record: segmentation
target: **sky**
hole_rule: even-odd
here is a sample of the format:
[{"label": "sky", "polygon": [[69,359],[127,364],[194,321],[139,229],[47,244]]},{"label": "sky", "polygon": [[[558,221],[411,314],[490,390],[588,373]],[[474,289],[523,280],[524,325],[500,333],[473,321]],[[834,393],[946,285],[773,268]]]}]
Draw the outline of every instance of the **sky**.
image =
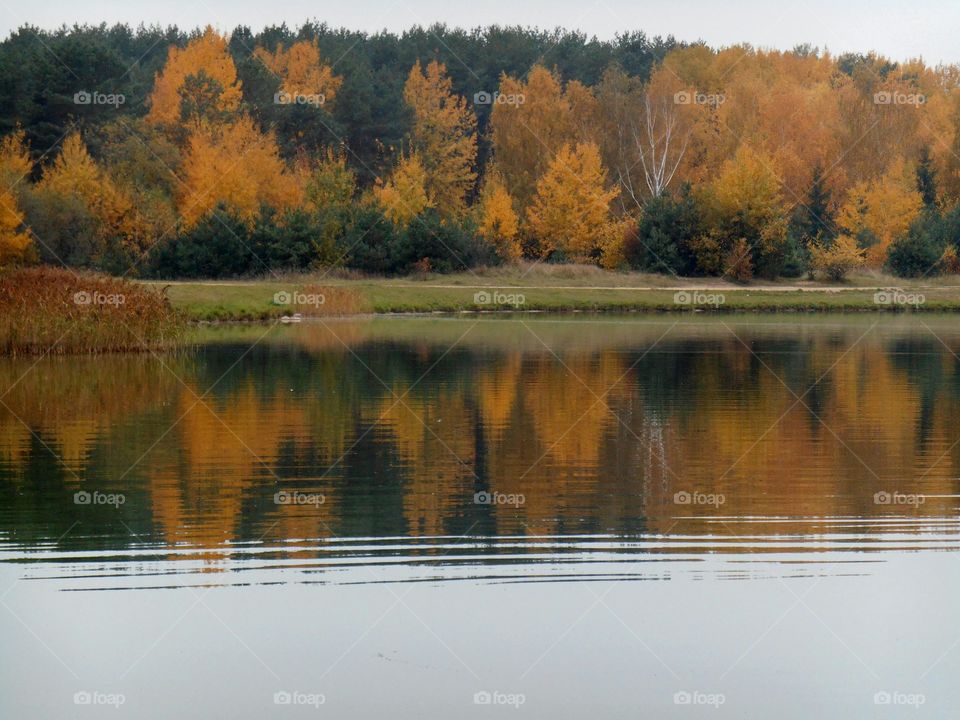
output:
[{"label": "sky", "polygon": [[26,23],[49,29],[63,24],[113,22],[175,24],[185,29],[210,24],[224,32],[243,24],[255,29],[284,22],[293,27],[313,17],[332,26],[369,31],[401,31],[415,24],[428,25],[437,22],[469,28],[493,24],[574,28],[606,40],[627,30],[643,30],[649,35],[672,35],[681,40],[703,40],[716,47],[746,42],[765,48],[789,49],[806,42],[835,53],[876,51],[897,61],[921,56],[929,63],[960,63],[960,42],[956,41],[960,20],[960,0],[713,0],[376,0],[165,0],[149,2],[130,0],[35,0],[31,2],[0,1],[0,35],[6,37],[10,31]]}]

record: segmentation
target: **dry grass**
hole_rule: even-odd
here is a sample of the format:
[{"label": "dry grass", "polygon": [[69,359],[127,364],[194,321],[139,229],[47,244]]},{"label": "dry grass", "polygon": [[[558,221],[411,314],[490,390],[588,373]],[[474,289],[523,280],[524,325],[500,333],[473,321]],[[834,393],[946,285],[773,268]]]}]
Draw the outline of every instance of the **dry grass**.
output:
[{"label": "dry grass", "polygon": [[364,311],[364,305],[362,295],[356,290],[344,287],[332,286],[306,285],[302,291],[302,296],[309,298],[323,297],[323,303],[310,303],[294,306],[296,311],[305,316],[321,317],[326,316],[342,316],[355,315]]},{"label": "dry grass", "polygon": [[143,285],[92,273],[76,273],[58,268],[38,267],[14,270],[0,275],[0,355],[135,352],[163,349],[178,345],[182,340],[185,322],[161,293]]}]

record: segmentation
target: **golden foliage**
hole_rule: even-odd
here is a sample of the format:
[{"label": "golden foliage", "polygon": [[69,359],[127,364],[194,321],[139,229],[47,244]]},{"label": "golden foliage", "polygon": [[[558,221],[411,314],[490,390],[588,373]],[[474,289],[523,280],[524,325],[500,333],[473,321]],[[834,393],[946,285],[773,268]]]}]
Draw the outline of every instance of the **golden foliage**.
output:
[{"label": "golden foliage", "polygon": [[494,171],[486,177],[480,199],[480,219],[479,226],[480,234],[493,245],[498,256],[505,261],[516,261],[522,256],[522,250],[517,238],[519,226],[518,216],[513,206],[513,202],[500,175]]},{"label": "golden foliage", "polygon": [[418,154],[413,152],[408,155],[402,156],[389,181],[384,183],[378,179],[373,191],[377,202],[385,214],[391,221],[400,226],[405,226],[425,209],[434,205],[428,193],[426,183],[426,172]]},{"label": "golden foliage", "polygon": [[563,146],[588,140],[593,134],[589,122],[580,121],[595,112],[596,102],[590,90],[578,83],[569,83],[565,94],[558,77],[542,66],[536,65],[529,72],[526,82],[504,75],[500,83],[500,95],[504,100],[495,104],[491,113],[490,125],[495,158],[511,195],[516,199],[521,209],[527,207],[535,192],[538,181]]},{"label": "golden foliage", "polygon": [[[185,48],[171,47],[168,52],[168,59],[162,71],[157,75],[153,92],[149,99],[150,109],[146,119],[150,122],[174,127],[183,120],[185,112],[194,123],[201,122],[205,112],[232,113],[238,110],[242,96],[235,65],[229,51],[227,38],[208,26],[202,35],[191,40]],[[203,79],[208,82],[192,85],[187,81],[191,78],[195,80]]]},{"label": "golden foliage", "polygon": [[73,131],[63,141],[60,153],[52,164],[45,171],[37,189],[43,191],[74,196],[82,200],[97,219],[102,237],[120,238],[125,246],[134,251],[143,249],[146,241],[145,224],[150,225],[152,221],[141,214],[127,191],[120,187],[101,169],[90,155],[78,131]]},{"label": "golden foliage", "polygon": [[828,247],[822,245],[814,244],[810,249],[812,266],[815,270],[824,274],[833,280],[843,280],[850,271],[862,267],[866,262],[865,251],[858,247],[857,240],[847,235],[841,235]]},{"label": "golden foliage", "polygon": [[901,158],[892,163],[885,174],[874,181],[857,183],[851,190],[847,200],[840,210],[837,223],[844,231],[864,244],[864,239],[873,243],[867,247],[866,262],[870,267],[882,267],[892,241],[905,234],[922,209],[923,201],[916,188],[913,171]]},{"label": "golden foliage", "polygon": [[12,263],[24,260],[29,254],[32,244],[30,235],[23,230],[24,216],[18,206],[16,187],[33,168],[23,131],[17,131],[3,138],[0,142],[0,196],[0,268]]},{"label": "golden foliage", "polygon": [[450,218],[462,217],[466,200],[476,181],[476,174],[473,168],[476,158],[476,119],[463,97],[454,94],[445,66],[435,61],[430,62],[424,71],[418,60],[411,70],[404,88],[404,99],[413,112],[412,141],[422,160],[426,176],[426,189],[441,215]]},{"label": "golden foliage", "polygon": [[254,54],[272,73],[281,79],[280,92],[295,97],[322,97],[321,105],[333,101],[342,83],[342,78],[335,75],[330,67],[322,63],[316,39],[311,42],[306,40],[294,43],[286,50],[281,42],[273,54],[261,46],[255,49]]},{"label": "golden foliage", "polygon": [[538,242],[540,255],[546,257],[558,248],[574,259],[588,261],[599,248],[609,222],[609,204],[619,193],[618,189],[606,189],[606,176],[597,146],[591,142],[574,146],[564,144],[537,185],[536,195],[527,212],[528,230]]},{"label": "golden foliage", "polygon": [[762,252],[773,252],[786,240],[787,219],[778,171],[772,158],[743,145],[737,152],[735,157],[724,164],[720,175],[709,190],[709,199],[716,224],[735,224],[748,227],[758,233]]},{"label": "golden foliage", "polygon": [[296,175],[288,171],[280,156],[273,133],[261,133],[249,116],[241,116],[236,122],[217,129],[199,127],[192,132],[188,140],[184,161],[184,187],[178,201],[184,224],[188,227],[195,225],[199,219],[222,203],[248,221],[252,221],[264,204],[281,210],[301,203],[303,192]]}]

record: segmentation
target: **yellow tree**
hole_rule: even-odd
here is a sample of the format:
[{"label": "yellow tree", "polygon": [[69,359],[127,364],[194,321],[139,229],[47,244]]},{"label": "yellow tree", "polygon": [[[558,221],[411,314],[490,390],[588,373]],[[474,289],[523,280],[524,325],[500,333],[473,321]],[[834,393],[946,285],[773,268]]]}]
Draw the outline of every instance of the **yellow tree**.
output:
[{"label": "yellow tree", "polygon": [[425,169],[417,153],[413,152],[401,158],[388,182],[384,183],[378,179],[373,191],[377,202],[386,216],[397,225],[405,226],[426,208],[434,206],[426,185],[427,176]]},{"label": "yellow tree", "polygon": [[426,188],[440,214],[445,217],[456,218],[463,214],[466,198],[477,178],[473,167],[476,160],[476,119],[463,97],[453,94],[451,81],[443,64],[433,61],[428,64],[425,71],[418,60],[410,72],[404,88],[404,99],[413,112],[412,141],[422,160],[426,176]]},{"label": "yellow tree", "polygon": [[23,131],[18,131],[5,137],[0,142],[0,196],[0,268],[26,258],[31,248],[31,239],[28,233],[23,231],[24,217],[18,206],[15,188],[18,184],[31,170],[32,166]]},{"label": "yellow tree", "polygon": [[905,234],[922,209],[923,200],[916,188],[914,175],[910,166],[901,158],[897,158],[883,176],[873,181],[856,183],[851,190],[845,203],[840,210],[837,221],[842,230],[858,240],[859,244],[867,248],[866,263],[872,267],[881,267],[885,261],[890,244],[897,238]]},{"label": "yellow tree", "polygon": [[592,143],[581,143],[574,147],[563,145],[537,185],[536,194],[527,212],[527,220],[530,233],[538,242],[541,256],[547,256],[559,248],[571,258],[580,261],[590,261],[598,251],[608,235],[610,202],[620,194],[618,189],[607,189],[606,173],[602,165],[598,147]]},{"label": "yellow tree", "polygon": [[316,39],[311,42],[306,40],[294,43],[286,50],[281,42],[273,54],[261,47],[256,48],[254,55],[275,75],[281,79],[280,92],[291,98],[318,98],[321,105],[333,100],[342,83],[342,78],[335,75],[330,67],[322,63]]},{"label": "yellow tree", "polygon": [[[762,262],[778,253],[785,244],[788,224],[780,177],[775,162],[771,157],[741,145],[733,159],[725,162],[717,179],[706,191],[709,221],[714,233],[713,239],[720,243],[716,250],[722,255],[727,255],[726,264],[743,262],[749,260]],[[750,258],[744,256],[743,248],[749,249]]]},{"label": "yellow tree", "polygon": [[481,236],[492,244],[499,257],[506,261],[516,261],[522,256],[522,250],[517,238],[519,226],[518,216],[513,206],[513,201],[499,173],[495,170],[489,170],[481,193],[479,211],[479,227]]},{"label": "yellow tree", "polygon": [[585,140],[577,131],[584,126],[577,122],[572,105],[576,105],[580,114],[590,114],[593,110],[589,99],[578,84],[566,96],[558,77],[542,66],[536,65],[530,71],[525,82],[505,75],[501,78],[498,101],[493,106],[490,123],[494,154],[509,191],[521,208],[527,207],[536,190],[537,183],[563,145]]},{"label": "yellow tree", "polygon": [[79,133],[74,130],[64,139],[59,156],[44,173],[38,189],[65,195],[72,195],[83,201],[100,223],[100,232],[103,237],[119,238],[125,246],[132,250],[142,249],[144,239],[141,232],[141,218],[129,195],[116,185],[91,157]]},{"label": "yellow tree", "polygon": [[261,133],[251,118],[244,116],[234,123],[220,128],[196,128],[189,137],[184,160],[184,185],[178,199],[179,208],[185,225],[190,228],[203,216],[222,203],[247,221],[252,221],[264,204],[281,210],[299,204],[302,198],[302,188],[296,176],[288,171],[280,156],[273,133]]},{"label": "yellow tree", "polygon": [[149,100],[150,108],[147,121],[174,128],[186,118],[195,123],[220,115],[232,113],[238,110],[242,96],[235,65],[229,52],[227,39],[208,26],[202,35],[193,39],[182,49],[174,46],[169,49],[167,61],[163,69],[157,76],[154,88]]}]

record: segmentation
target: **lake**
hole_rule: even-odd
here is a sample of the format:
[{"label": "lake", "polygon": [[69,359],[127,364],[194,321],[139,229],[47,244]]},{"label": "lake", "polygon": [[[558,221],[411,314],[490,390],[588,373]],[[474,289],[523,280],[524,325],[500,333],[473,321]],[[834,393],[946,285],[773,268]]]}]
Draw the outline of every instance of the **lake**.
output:
[{"label": "lake", "polygon": [[197,329],[197,349],[169,355],[0,359],[0,684],[0,718],[453,718],[805,718],[948,717],[960,703],[960,479],[960,321],[936,315],[527,316],[387,317]]}]

